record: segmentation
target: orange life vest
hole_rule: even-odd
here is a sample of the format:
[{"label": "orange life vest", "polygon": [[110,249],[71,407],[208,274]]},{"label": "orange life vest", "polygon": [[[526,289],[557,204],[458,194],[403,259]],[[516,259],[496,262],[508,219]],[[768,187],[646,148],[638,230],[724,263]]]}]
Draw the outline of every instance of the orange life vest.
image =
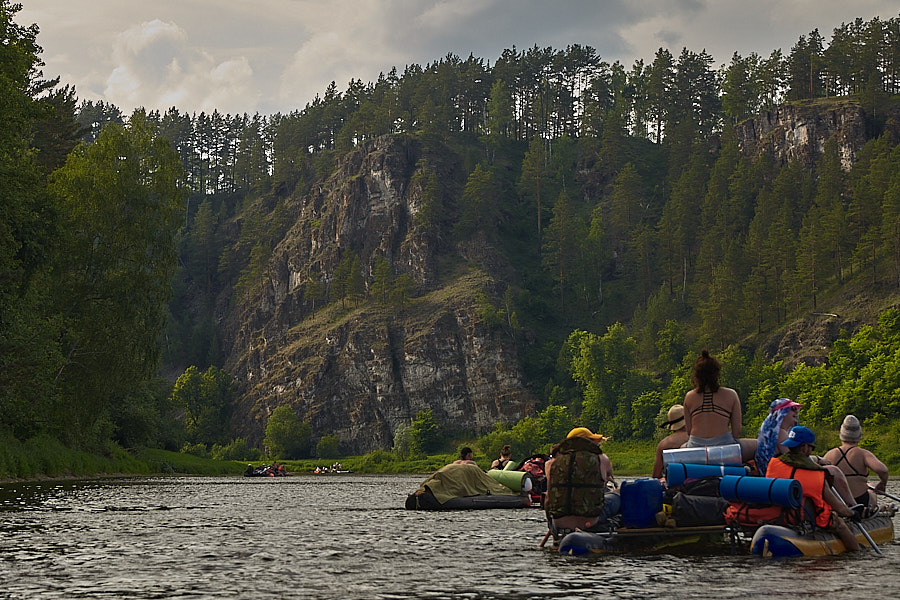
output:
[{"label": "orange life vest", "polygon": [[777,457],[770,460],[765,477],[774,478],[796,479],[801,483],[804,498],[810,500],[815,507],[816,512],[815,523],[818,527],[825,528],[831,524],[832,508],[824,499],[825,470],[817,470],[803,469],[786,464]]}]

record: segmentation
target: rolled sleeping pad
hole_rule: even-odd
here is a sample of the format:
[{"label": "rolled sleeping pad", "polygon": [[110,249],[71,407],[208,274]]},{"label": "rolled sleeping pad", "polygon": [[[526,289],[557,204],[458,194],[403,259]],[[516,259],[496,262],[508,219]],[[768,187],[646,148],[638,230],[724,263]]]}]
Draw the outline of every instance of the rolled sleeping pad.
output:
[{"label": "rolled sleeping pad", "polygon": [[517,470],[519,465],[517,462],[510,459],[505,465],[503,470],[509,471],[513,471]]},{"label": "rolled sleeping pad", "polygon": [[741,476],[725,475],[720,482],[720,495],[730,502],[738,502],[772,504],[793,508],[798,508],[802,505],[803,493],[802,486],[799,481],[792,479],[781,479],[752,476]]},{"label": "rolled sleeping pad", "polygon": [[510,471],[494,469],[487,470],[487,475],[499,483],[515,492],[526,492],[531,490],[532,484],[531,474],[523,471]]},{"label": "rolled sleeping pad", "polygon": [[742,454],[740,444],[728,444],[730,445],[682,448],[663,450],[663,461],[665,465],[674,463],[705,464],[725,464],[738,465],[742,464]]},{"label": "rolled sleeping pad", "polygon": [[711,476],[722,476],[726,475],[743,476],[747,474],[746,469],[742,466],[695,464],[670,463],[666,468],[666,474],[667,486],[672,487],[683,484],[688,479],[696,479]]}]

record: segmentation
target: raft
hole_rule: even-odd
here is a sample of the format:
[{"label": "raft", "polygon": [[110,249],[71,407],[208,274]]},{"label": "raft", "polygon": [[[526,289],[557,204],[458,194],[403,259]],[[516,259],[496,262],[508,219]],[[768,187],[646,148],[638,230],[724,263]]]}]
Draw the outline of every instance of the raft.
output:
[{"label": "raft", "polygon": [[408,496],[404,507],[409,510],[465,510],[480,509],[525,508],[531,506],[531,496],[526,492],[518,493],[496,481],[474,464],[449,464],[440,469],[427,478],[416,492]]},{"label": "raft", "polygon": [[[791,528],[774,525],[763,525],[757,529],[751,541],[750,548],[752,554],[767,557],[827,556],[840,554],[846,551],[844,544],[834,533],[820,529],[803,535]],[[894,534],[892,514],[878,514],[859,523],[847,523],[855,534],[861,548],[869,548],[869,542],[859,528],[863,527],[876,544],[880,544],[892,541]]]}]

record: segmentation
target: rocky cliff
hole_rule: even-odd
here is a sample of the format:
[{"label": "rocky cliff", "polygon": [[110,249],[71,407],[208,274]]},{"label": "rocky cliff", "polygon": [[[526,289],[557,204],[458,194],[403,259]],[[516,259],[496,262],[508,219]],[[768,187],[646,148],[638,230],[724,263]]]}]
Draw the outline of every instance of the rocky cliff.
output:
[{"label": "rocky cliff", "polygon": [[826,142],[831,139],[836,140],[843,167],[847,171],[854,162],[858,152],[868,139],[866,127],[866,114],[860,106],[850,103],[843,103],[826,106],[811,103],[807,104],[794,103],[779,106],[776,110],[762,112],[754,118],[746,120],[737,126],[738,144],[744,154],[754,157],[769,153],[779,165],[795,160],[808,167],[812,167],[821,156]]},{"label": "rocky cliff", "polygon": [[[337,434],[342,452],[359,453],[391,447],[395,430],[423,410],[431,408],[437,421],[448,430],[478,431],[502,421],[516,421],[533,411],[534,401],[526,386],[512,337],[483,323],[474,297],[481,293],[493,298],[499,292],[485,266],[489,261],[473,264],[447,243],[441,224],[421,217],[428,202],[440,202],[436,215],[453,215],[461,176],[452,152],[442,147],[433,152],[415,138],[386,136],[363,145],[343,159],[336,172],[318,190],[290,199],[293,227],[274,250],[262,287],[237,309],[231,311],[224,325],[225,347],[231,349],[225,367],[235,376],[238,400],[234,408],[233,425],[237,434],[257,443],[262,438],[268,416],[278,406],[287,404],[312,425],[314,443],[324,435]],[[350,251],[360,258],[367,292],[371,292],[378,257],[388,260],[395,275],[408,274],[415,283],[410,299],[400,305],[368,300],[332,301],[328,306],[311,291],[311,280],[331,287],[340,261]],[[425,171],[441,184],[438,199],[426,192]]]}]

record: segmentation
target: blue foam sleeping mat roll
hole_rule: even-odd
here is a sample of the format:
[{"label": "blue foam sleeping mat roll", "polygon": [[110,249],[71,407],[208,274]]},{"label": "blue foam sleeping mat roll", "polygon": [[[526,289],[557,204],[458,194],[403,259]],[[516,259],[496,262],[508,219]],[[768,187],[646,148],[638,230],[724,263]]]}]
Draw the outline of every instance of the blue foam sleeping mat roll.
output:
[{"label": "blue foam sleeping mat roll", "polygon": [[711,476],[722,476],[726,475],[743,476],[747,473],[743,466],[716,465],[702,464],[678,463],[671,463],[666,466],[666,482],[669,487],[681,485],[688,479],[696,479]]},{"label": "blue foam sleeping mat roll", "polygon": [[720,495],[730,502],[738,502],[772,504],[793,508],[797,508],[801,506],[803,495],[802,487],[799,481],[792,479],[780,479],[752,476],[743,476],[725,475],[720,482]]}]

